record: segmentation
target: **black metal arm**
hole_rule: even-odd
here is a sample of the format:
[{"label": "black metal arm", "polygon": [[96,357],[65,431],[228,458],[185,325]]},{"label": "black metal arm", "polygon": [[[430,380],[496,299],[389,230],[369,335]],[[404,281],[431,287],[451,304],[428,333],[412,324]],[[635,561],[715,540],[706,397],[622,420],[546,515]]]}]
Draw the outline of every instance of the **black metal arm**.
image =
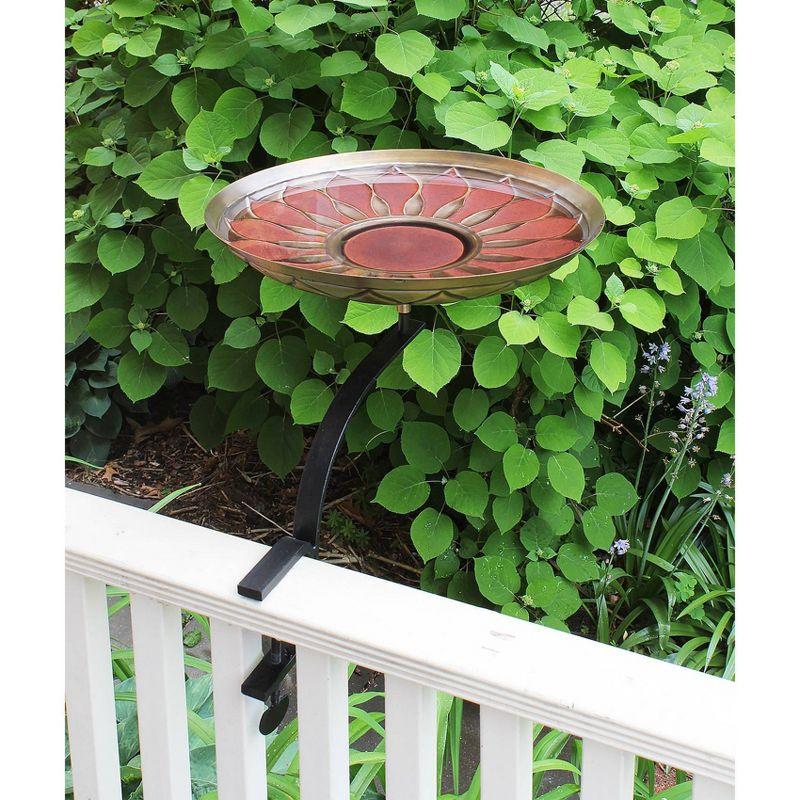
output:
[{"label": "black metal arm", "polygon": [[[295,510],[293,534],[282,537],[238,584],[239,595],[260,601],[275,587],[297,561],[304,556],[316,557],[325,495],[332,468],[348,424],[382,372],[424,327],[423,323],[413,319],[406,313],[401,313],[398,322],[357,366],[336,395],[318,429],[310,448],[299,486]],[[272,639],[269,651],[245,680],[241,687],[243,694],[266,702],[267,708],[261,719],[259,729],[265,735],[279,726],[288,706],[288,697],[280,698],[279,687],[294,663],[294,647]]]},{"label": "black metal arm", "polygon": [[238,584],[239,595],[261,601],[302,556],[316,556],[324,499],[334,461],[347,426],[365,397],[374,386],[380,374],[423,328],[424,324],[402,312],[396,325],[381,339],[377,345],[357,366],[338,392],[320,424],[309,451],[298,490],[294,518],[293,535],[281,538]]}]

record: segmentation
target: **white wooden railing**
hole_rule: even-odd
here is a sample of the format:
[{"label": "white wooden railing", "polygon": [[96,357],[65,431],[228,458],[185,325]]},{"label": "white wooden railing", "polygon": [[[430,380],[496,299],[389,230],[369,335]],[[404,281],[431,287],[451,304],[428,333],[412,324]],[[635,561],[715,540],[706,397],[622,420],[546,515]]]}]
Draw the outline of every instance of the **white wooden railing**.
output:
[{"label": "white wooden railing", "polygon": [[120,787],[105,586],[112,585],[130,591],[144,795],[149,800],[188,800],[190,785],[180,608],[210,616],[219,800],[265,800],[264,740],[256,728],[263,705],[240,694],[241,680],[260,658],[262,634],[296,644],[301,800],[348,800],[347,662],[385,673],[387,749],[386,776],[388,800],[433,800],[436,796],[436,689],[480,704],[481,800],[531,800],[532,721],[583,737],[582,800],[631,800],[635,754],[693,773],[693,800],[733,800],[734,683],[320,562],[303,559],[262,604],[237,595],[236,582],[265,553],[262,545],[67,489],[67,705],[75,800],[118,800]]}]

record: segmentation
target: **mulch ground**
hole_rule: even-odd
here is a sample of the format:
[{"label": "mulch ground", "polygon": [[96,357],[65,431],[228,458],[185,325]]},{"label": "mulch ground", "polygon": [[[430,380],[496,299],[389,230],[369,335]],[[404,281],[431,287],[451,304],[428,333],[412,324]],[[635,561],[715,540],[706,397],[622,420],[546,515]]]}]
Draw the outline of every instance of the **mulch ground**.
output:
[{"label": "mulch ground", "polygon": [[[283,480],[275,476],[260,462],[254,440],[241,432],[228,437],[220,447],[206,451],[192,436],[188,426],[188,402],[179,399],[155,421],[143,425],[129,418],[104,468],[96,471],[68,464],[67,477],[74,481],[103,487],[117,493],[154,502],[183,487],[199,485],[168,504],[160,513],[220,531],[270,544],[291,530],[295,503],[302,465]],[[408,532],[411,520],[387,513],[371,502],[381,476],[392,467],[376,462],[367,454],[352,459],[343,450],[339,454],[327,491],[321,534],[320,559],[397,582],[418,586],[422,562],[413,549]]]}]

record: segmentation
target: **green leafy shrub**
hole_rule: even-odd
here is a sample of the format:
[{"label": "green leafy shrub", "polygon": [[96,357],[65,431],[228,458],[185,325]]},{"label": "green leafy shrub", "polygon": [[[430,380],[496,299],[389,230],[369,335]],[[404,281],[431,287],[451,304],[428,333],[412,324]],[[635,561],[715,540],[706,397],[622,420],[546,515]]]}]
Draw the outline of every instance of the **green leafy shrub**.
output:
[{"label": "green leafy shrub", "polygon": [[[687,548],[712,536],[713,526],[691,527],[656,577],[649,572],[681,501],[720,491],[733,454],[733,9],[718,0],[648,2],[577,0],[571,3],[349,0],[341,3],[118,0],[94,8],[73,2],[68,9],[67,145],[67,434],[71,453],[94,464],[103,460],[121,425],[121,410],[145,410],[148,398],[183,379],[208,390],[192,407],[190,423],[197,440],[212,448],[234,429],[252,430],[265,465],[283,477],[300,462],[308,429],[320,420],[337,387],[397,316],[395,309],[327,300],[260,277],[201,228],[203,207],[214,193],[239,176],[281,161],[352,150],[417,147],[479,149],[530,161],[579,180],[601,199],[609,222],[593,246],[549,277],[505,295],[417,311],[430,325],[385,374],[346,434],[349,452],[373,451],[392,462],[375,496],[386,509],[408,516],[412,540],[424,560],[423,587],[561,628],[601,593],[644,582],[671,591],[660,579],[684,565]],[[699,438],[687,437],[676,406],[686,386],[715,382]],[[607,575],[610,548],[621,537],[632,549]],[[666,345],[663,360],[649,366],[650,348]]]}]

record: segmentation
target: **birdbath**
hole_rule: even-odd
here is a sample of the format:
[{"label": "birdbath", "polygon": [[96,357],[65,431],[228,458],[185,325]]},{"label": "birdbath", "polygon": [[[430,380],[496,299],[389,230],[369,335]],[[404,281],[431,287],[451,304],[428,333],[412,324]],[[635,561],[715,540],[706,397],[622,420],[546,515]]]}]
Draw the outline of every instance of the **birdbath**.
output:
[{"label": "birdbath", "polygon": [[[307,457],[297,495],[293,533],[280,539],[238,584],[238,593],[260,602],[302,556],[316,556],[324,497],[333,463],[349,422],[380,374],[425,326],[410,315],[413,305],[445,304],[508,291],[547,276],[586,247],[599,234],[605,219],[599,200],[580,184],[547,169],[496,156],[455,151],[425,150],[385,150],[323,156],[275,166],[242,178],[220,191],[206,207],[205,225],[237,255],[268,277],[296,288],[337,299],[398,306],[399,318],[341,386],[319,426]],[[242,684],[245,694],[267,700],[291,665],[291,654],[279,645]],[[260,727],[269,730],[277,715],[268,711]]]}]

